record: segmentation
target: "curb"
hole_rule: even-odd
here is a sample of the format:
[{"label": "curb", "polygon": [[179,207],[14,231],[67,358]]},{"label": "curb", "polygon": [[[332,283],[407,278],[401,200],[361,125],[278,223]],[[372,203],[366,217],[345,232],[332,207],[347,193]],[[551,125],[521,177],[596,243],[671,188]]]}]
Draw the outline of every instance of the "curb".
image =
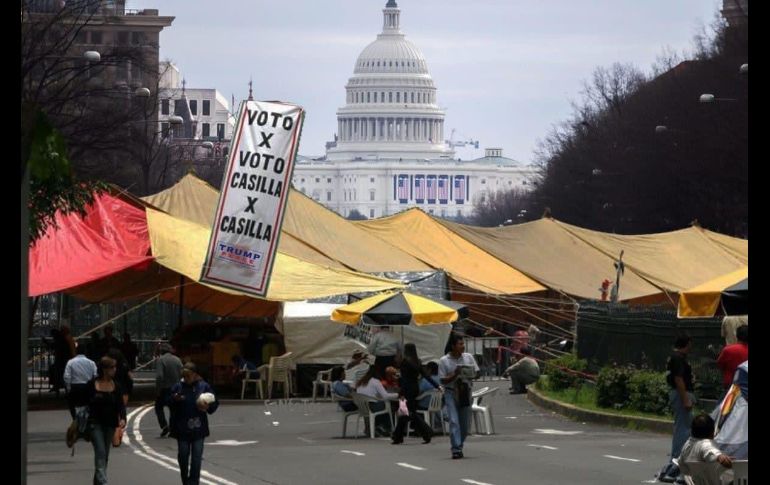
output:
[{"label": "curb", "polygon": [[673,425],[673,421],[659,419],[612,414],[608,413],[587,410],[546,397],[535,390],[533,385],[527,388],[527,397],[533,404],[556,412],[567,417],[583,421],[622,427],[629,427],[639,430],[671,435]]}]

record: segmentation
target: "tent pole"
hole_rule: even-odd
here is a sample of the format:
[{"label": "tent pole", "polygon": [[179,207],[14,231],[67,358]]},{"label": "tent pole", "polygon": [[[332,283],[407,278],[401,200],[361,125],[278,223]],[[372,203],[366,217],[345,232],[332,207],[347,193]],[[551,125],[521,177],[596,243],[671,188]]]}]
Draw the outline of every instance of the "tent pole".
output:
[{"label": "tent pole", "polygon": [[180,329],[183,324],[183,312],[184,290],[184,276],[180,276],[179,300],[178,320],[177,329]]}]

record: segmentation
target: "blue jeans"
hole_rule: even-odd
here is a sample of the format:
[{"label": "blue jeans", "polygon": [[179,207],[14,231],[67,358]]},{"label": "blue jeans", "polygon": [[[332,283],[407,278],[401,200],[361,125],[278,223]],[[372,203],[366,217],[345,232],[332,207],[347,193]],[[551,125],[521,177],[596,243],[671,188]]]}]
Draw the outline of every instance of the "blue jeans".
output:
[{"label": "blue jeans", "polygon": [[[669,391],[669,401],[674,414],[674,427],[671,452],[671,459],[678,458],[684,445],[690,436],[692,420],[692,410],[685,409],[677,390],[673,389]],[[692,393],[688,392],[689,399],[694,405],[695,399]]]},{"label": "blue jeans", "polygon": [[95,469],[93,481],[96,484],[107,484],[107,474],[106,474],[110,448],[112,445],[112,439],[115,429],[114,427],[106,427],[94,422],[91,429],[91,442],[94,450],[95,460]]},{"label": "blue jeans", "polygon": [[458,407],[453,390],[448,390],[444,395],[444,406],[450,422],[450,437],[451,449],[453,453],[462,451],[463,445],[469,429],[471,413],[471,407]]},{"label": "blue jeans", "polygon": [[[178,439],[178,462],[183,485],[199,485],[202,457],[204,445],[204,437],[197,440],[189,441]],[[192,460],[189,459],[192,454]]]}]

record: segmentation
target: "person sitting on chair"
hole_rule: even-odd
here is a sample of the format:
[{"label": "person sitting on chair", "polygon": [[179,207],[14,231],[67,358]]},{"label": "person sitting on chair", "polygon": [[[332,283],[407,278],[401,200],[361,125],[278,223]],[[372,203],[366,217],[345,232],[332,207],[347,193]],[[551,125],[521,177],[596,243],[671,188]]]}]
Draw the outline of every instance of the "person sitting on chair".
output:
[{"label": "person sitting on chair", "polygon": [[231,361],[233,365],[232,374],[233,380],[236,384],[240,384],[243,379],[255,379],[259,377],[259,373],[255,364],[236,354],[232,356]]},{"label": "person sitting on chair", "polygon": [[691,462],[705,462],[710,463],[717,462],[726,468],[732,468],[732,459],[727,455],[722,453],[713,441],[715,422],[708,414],[703,413],[693,418],[691,429],[691,436],[684,445],[679,460],[679,467],[686,473],[686,463]]},{"label": "person sitting on chair", "polygon": [[[342,367],[334,367],[331,372],[332,392],[338,396],[343,397],[351,398],[352,389],[344,382],[345,372]],[[341,409],[346,412],[355,411],[357,408],[355,404],[350,400],[342,400],[337,402]]]}]

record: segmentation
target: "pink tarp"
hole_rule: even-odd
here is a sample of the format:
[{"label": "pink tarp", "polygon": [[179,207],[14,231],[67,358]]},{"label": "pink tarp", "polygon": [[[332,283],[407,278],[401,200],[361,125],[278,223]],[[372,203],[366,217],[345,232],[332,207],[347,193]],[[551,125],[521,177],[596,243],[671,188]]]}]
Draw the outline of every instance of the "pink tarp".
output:
[{"label": "pink tarp", "polygon": [[150,252],[150,242],[144,208],[139,207],[120,197],[107,193],[97,196],[92,205],[88,207],[86,218],[74,213],[66,215],[57,214],[56,219],[57,228],[52,228],[30,249],[29,292],[30,297],[64,290],[109,276],[132,267],[143,270],[153,259]]}]

